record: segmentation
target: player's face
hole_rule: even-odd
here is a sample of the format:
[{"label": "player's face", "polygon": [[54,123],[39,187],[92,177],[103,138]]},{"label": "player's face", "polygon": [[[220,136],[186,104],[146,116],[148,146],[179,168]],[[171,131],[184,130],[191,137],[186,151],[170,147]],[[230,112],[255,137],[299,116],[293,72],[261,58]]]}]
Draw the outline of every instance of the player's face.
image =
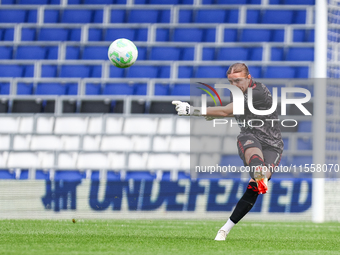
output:
[{"label": "player's face", "polygon": [[250,74],[247,76],[243,73],[245,72],[239,72],[237,73],[232,73],[228,75],[228,79],[231,85],[237,86],[237,87],[241,89],[244,94],[246,92],[250,82],[251,77]]}]

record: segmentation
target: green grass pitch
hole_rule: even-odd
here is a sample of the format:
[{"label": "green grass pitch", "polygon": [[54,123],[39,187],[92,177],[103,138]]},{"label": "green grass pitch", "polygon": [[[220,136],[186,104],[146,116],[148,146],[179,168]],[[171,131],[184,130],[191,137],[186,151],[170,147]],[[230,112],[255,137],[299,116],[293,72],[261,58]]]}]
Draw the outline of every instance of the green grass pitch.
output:
[{"label": "green grass pitch", "polygon": [[153,220],[77,220],[75,224],[71,220],[0,220],[0,254],[177,254],[245,254],[249,255],[254,254],[340,254],[340,223],[331,223],[319,224],[296,222],[257,222],[243,221],[233,228],[226,241],[213,241],[218,230],[224,222],[220,221]]}]

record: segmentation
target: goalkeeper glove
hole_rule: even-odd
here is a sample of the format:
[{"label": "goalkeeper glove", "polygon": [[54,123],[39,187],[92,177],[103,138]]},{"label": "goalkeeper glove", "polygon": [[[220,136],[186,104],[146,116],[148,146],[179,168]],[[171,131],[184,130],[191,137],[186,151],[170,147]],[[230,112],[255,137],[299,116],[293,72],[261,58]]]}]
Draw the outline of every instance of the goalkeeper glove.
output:
[{"label": "goalkeeper glove", "polygon": [[198,116],[202,116],[201,111],[199,107],[194,107],[190,106],[187,102],[176,101],[172,101],[172,104],[175,105],[176,105],[176,110],[178,115],[183,116],[187,116],[191,115]]}]

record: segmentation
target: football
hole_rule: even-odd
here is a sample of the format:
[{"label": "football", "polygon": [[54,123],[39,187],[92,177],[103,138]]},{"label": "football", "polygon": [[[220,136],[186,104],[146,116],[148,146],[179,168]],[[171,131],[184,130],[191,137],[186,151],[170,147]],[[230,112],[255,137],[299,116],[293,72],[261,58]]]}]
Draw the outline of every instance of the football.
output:
[{"label": "football", "polygon": [[108,57],[112,64],[119,68],[125,68],[129,67],[133,65],[137,59],[138,55],[138,51],[137,48],[133,42],[127,39],[121,38],[122,39],[118,39],[111,43],[108,50]]}]

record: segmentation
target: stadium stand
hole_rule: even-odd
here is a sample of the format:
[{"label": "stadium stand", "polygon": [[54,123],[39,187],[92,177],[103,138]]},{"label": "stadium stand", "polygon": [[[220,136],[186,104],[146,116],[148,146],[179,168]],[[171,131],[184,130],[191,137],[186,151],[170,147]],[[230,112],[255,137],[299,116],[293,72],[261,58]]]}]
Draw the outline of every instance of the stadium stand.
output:
[{"label": "stadium stand", "polygon": [[[144,173],[145,169],[188,171],[189,121],[172,115],[176,112],[170,102],[174,99],[188,100],[190,95],[190,78],[224,78],[227,67],[235,61],[246,61],[254,78],[308,78],[313,76],[314,29],[313,18],[314,0],[270,0],[267,5],[258,0],[202,0],[200,5],[191,0],[136,0],[128,3],[124,0],[31,0],[2,0],[0,7],[0,94],[4,96],[0,105],[1,119],[0,134],[0,168],[65,169],[92,170],[92,179],[99,178],[98,170],[139,170],[138,174],[131,172],[126,173],[126,178],[155,178],[154,173]],[[295,163],[311,159],[311,123],[299,116],[301,120],[294,134],[284,133],[286,153],[282,164]],[[126,38],[135,42],[139,50],[138,63],[127,69],[119,69],[111,65],[107,58],[107,49],[110,42],[119,38]],[[219,146],[223,152],[220,162],[231,162],[241,165],[233,139],[237,132],[230,130],[232,135],[226,136]],[[6,170],[0,170],[0,178],[28,178],[27,171],[17,175]],[[49,172],[36,170],[34,179],[50,178]],[[85,178],[84,172],[68,171],[68,178]],[[116,172],[107,173],[107,179],[119,179],[121,175]],[[53,175],[55,179],[62,178],[63,172],[59,170]],[[214,139],[212,134],[206,139]]]}]

